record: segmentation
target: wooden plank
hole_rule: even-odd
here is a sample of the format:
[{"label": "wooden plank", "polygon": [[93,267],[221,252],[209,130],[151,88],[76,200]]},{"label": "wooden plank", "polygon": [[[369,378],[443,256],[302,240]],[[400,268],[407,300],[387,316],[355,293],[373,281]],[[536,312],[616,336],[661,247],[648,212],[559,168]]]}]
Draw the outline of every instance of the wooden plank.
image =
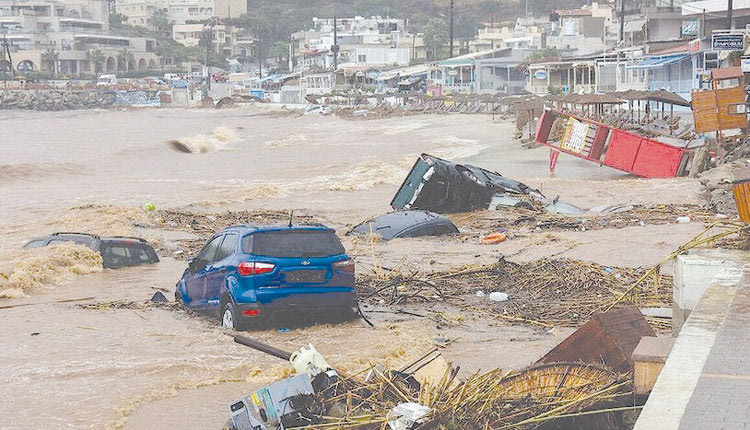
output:
[{"label": "wooden plank", "polygon": [[[739,128],[743,128],[747,127],[747,115],[744,110],[745,96],[744,88],[738,87],[719,89],[715,90],[716,94],[716,100],[718,112],[718,121],[720,130]],[[738,113],[738,108],[741,104],[742,110]]]},{"label": "wooden plank", "polygon": [[589,363],[604,364],[616,371],[626,372],[632,370],[631,359],[633,351],[642,337],[647,336],[655,336],[654,332],[636,307],[628,307],[596,315],[540,359],[537,363],[570,362],[581,361]]},{"label": "wooden plank", "polygon": [[720,129],[718,117],[716,97],[716,93],[711,90],[706,91],[697,91],[692,93],[692,106],[696,133],[702,133],[712,131],[716,131]]}]

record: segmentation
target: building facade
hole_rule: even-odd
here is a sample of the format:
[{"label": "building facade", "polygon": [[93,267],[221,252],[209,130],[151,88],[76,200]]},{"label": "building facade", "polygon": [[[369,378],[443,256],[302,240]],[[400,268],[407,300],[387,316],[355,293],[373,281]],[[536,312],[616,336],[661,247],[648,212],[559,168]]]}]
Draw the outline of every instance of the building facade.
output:
[{"label": "building facade", "polygon": [[114,11],[126,17],[126,21],[129,25],[145,27],[149,26],[150,17],[158,10],[166,12],[169,21],[174,24],[184,24],[189,21],[200,21],[207,20],[213,17],[224,18],[237,17],[247,12],[247,2],[243,0],[115,0]]},{"label": "building facade", "polygon": [[118,36],[109,34],[108,4],[106,0],[0,0],[0,36],[8,42],[13,69],[20,74],[39,72],[76,76],[80,76],[103,72],[134,72],[156,68],[159,59],[155,53],[156,43],[154,39],[147,38]]}]

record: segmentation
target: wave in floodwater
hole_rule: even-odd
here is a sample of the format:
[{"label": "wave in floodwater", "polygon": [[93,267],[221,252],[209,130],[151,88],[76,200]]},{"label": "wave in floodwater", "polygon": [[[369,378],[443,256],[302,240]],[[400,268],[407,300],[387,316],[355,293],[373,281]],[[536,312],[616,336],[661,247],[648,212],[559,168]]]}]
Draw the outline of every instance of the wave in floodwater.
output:
[{"label": "wave in floodwater", "polygon": [[187,153],[208,153],[228,150],[232,149],[233,144],[239,142],[240,140],[234,130],[225,126],[216,127],[210,134],[200,134],[193,136],[167,141],[167,144],[175,151]]},{"label": "wave in floodwater", "polygon": [[83,166],[71,163],[22,163],[20,164],[0,164],[0,182],[5,181],[28,179],[51,176],[68,175],[82,174],[85,171]]},{"label": "wave in floodwater", "polygon": [[483,151],[488,148],[488,146],[479,144],[477,140],[459,138],[455,136],[448,136],[441,141],[444,145],[429,152],[430,155],[450,161],[459,161],[462,159],[478,155]]},{"label": "wave in floodwater", "polygon": [[311,191],[317,190],[322,191],[361,191],[370,189],[378,185],[387,184],[399,184],[407,173],[411,162],[387,163],[380,160],[370,160],[347,166],[346,172],[328,175],[321,175],[287,185],[288,189],[299,189]]},{"label": "wave in floodwater", "polygon": [[46,286],[62,285],[71,281],[81,275],[103,271],[101,255],[85,246],[68,243],[62,243],[48,247],[19,251],[10,251],[15,255],[3,259],[4,263],[0,270],[0,298],[16,298],[23,297],[33,290]]}]

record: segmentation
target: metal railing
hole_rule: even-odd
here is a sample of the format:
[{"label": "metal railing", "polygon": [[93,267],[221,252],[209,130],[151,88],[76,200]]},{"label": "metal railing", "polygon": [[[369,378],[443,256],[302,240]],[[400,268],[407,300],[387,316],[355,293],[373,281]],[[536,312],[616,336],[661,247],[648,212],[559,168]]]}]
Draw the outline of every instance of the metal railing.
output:
[{"label": "metal railing", "polygon": [[691,92],[695,87],[696,89],[695,80],[689,79],[687,80],[668,80],[652,81],[649,85],[649,90],[653,91],[663,89],[674,92],[681,93]]},{"label": "metal railing", "polygon": [[443,91],[447,92],[456,93],[472,93],[474,90],[474,83],[466,83],[462,84],[447,84],[443,85]]}]

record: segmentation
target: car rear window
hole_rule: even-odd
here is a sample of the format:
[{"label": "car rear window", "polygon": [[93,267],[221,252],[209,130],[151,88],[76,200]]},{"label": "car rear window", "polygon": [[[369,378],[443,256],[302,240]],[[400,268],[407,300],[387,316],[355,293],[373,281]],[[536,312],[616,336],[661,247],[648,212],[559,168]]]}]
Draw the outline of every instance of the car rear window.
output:
[{"label": "car rear window", "polygon": [[29,249],[38,248],[44,246],[46,240],[35,240],[28,243],[24,246],[24,249]]},{"label": "car rear window", "polygon": [[124,267],[145,264],[149,264],[159,262],[158,257],[154,251],[150,248],[138,245],[120,244],[108,244],[102,246],[101,251],[104,267]]},{"label": "car rear window", "polygon": [[259,232],[243,237],[243,251],[255,255],[280,258],[297,258],[324,257],[341,254],[345,252],[340,241],[333,231],[313,230],[286,230],[282,231]]}]

